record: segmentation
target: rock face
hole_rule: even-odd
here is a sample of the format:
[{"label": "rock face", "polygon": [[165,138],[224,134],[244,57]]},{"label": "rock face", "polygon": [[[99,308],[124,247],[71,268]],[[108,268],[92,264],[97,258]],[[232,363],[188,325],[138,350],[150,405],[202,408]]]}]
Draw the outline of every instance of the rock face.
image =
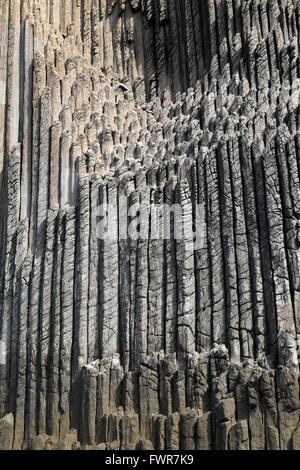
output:
[{"label": "rock face", "polygon": [[[0,449],[300,449],[299,404],[300,271],[299,26],[299,0],[0,0],[0,229]],[[173,210],[175,206],[181,210],[179,220]]]}]

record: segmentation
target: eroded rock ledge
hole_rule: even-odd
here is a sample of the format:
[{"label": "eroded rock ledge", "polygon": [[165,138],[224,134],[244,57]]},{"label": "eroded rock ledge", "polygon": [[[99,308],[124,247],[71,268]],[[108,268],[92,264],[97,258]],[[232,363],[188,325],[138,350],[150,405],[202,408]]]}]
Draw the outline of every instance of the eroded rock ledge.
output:
[{"label": "eroded rock ledge", "polygon": [[[143,449],[174,450],[178,449],[199,450],[260,450],[299,449],[300,443],[299,410],[299,376],[298,369],[280,365],[275,370],[268,367],[267,359],[262,356],[258,362],[247,360],[243,364],[230,362],[228,352],[224,346],[218,346],[208,352],[190,354],[186,357],[154,353],[141,363],[138,370],[125,372],[118,355],[97,361],[83,367],[81,374],[80,407],[81,413],[79,431],[72,429],[59,439],[59,435],[37,435],[22,447],[34,450],[74,450],[105,449],[124,450]],[[14,419],[11,413],[0,420],[1,448],[12,448],[14,441]]]}]

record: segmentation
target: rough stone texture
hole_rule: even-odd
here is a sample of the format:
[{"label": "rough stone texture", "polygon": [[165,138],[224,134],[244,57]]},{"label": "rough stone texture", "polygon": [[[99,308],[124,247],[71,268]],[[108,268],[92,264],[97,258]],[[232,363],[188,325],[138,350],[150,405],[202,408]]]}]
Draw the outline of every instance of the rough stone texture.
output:
[{"label": "rough stone texture", "polygon": [[14,417],[12,413],[5,415],[0,421],[0,449],[3,450],[12,449],[13,444],[14,432]]},{"label": "rough stone texture", "polygon": [[[299,406],[300,280],[299,45],[299,0],[81,0],[0,0],[0,449],[206,449],[300,449]],[[170,239],[146,235],[164,230],[159,209],[176,202],[182,208],[182,227],[170,213]],[[102,230],[109,235],[103,240],[98,238],[99,219],[98,204],[109,203],[115,210]],[[203,215],[202,246],[195,245],[191,232],[185,232],[197,218],[197,205],[201,205]],[[124,237],[121,217],[128,218],[131,228],[140,226],[140,238]],[[150,218],[134,217],[133,210],[139,203],[149,208]],[[187,235],[181,240],[176,235],[181,229]]]}]

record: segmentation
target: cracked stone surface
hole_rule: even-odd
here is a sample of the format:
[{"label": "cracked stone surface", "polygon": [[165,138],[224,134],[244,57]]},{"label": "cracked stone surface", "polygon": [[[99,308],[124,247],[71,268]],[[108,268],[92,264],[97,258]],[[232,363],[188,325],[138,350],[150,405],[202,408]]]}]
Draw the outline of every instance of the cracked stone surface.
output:
[{"label": "cracked stone surface", "polygon": [[[0,449],[113,449],[227,449],[231,450],[300,449],[299,394],[300,288],[299,18],[300,0],[0,0]],[[155,230],[157,219],[155,208],[176,203],[181,207],[184,226],[194,222],[199,204],[203,209],[202,245],[196,247],[192,237],[176,238],[177,225],[173,216],[169,221],[170,239],[142,236]],[[98,238],[99,206],[105,203],[116,209],[108,221],[106,239]],[[121,218],[125,216],[132,225],[140,225],[141,237],[123,237]],[[149,208],[147,221],[131,214],[137,204]]]}]

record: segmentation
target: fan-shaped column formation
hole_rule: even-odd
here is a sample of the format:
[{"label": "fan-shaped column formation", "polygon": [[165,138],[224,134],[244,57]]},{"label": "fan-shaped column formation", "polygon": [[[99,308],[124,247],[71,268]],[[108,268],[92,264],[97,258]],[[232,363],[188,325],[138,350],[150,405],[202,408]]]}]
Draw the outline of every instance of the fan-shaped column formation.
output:
[{"label": "fan-shaped column formation", "polygon": [[299,1],[293,0],[12,0],[0,0],[0,182],[1,186],[0,277],[0,448],[9,449],[300,449],[299,402],[300,269],[299,60]]}]

